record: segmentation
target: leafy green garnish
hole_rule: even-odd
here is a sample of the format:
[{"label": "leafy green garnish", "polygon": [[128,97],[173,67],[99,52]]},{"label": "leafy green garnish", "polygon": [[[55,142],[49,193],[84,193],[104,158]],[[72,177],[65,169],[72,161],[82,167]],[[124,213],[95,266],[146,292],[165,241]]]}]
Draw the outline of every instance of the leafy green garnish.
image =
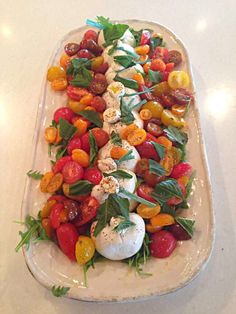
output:
[{"label": "leafy green garnish", "polygon": [[56,157],[55,155],[56,160],[58,160],[64,156],[67,150],[67,147],[62,146],[60,147],[59,147],[56,153]]},{"label": "leafy green garnish", "polygon": [[124,189],[125,188],[120,188],[120,193],[121,193],[129,198],[134,200],[138,202],[146,205],[150,207],[155,207],[156,205],[156,204],[146,200],[147,199],[144,199],[140,197],[133,193],[131,193]]},{"label": "leafy green garnish", "polygon": [[69,287],[57,286],[54,285],[51,289],[52,294],[56,297],[60,297],[66,295],[67,293],[70,289]]},{"label": "leafy green garnish", "polygon": [[78,114],[84,117],[88,120],[95,124],[97,127],[102,128],[103,124],[103,123],[99,115],[96,111],[88,110],[81,110],[83,111],[79,111]]},{"label": "leafy green garnish", "polygon": [[174,217],[176,216],[176,212],[174,208],[165,203],[164,202],[161,206],[161,211],[159,212],[163,213],[168,214]]},{"label": "leafy green garnish", "polygon": [[159,37],[153,37],[150,39],[150,43],[151,51],[154,51],[156,47],[165,45],[163,43],[163,38]]},{"label": "leafy green garnish", "polygon": [[131,110],[132,110],[131,105],[131,104],[133,101],[133,99],[132,99],[127,102],[123,96],[121,99],[120,109],[121,111],[121,122],[127,125],[131,124],[135,119],[133,114]]},{"label": "leafy green garnish", "polygon": [[87,273],[90,267],[91,269],[91,266],[94,270],[95,266],[94,264],[100,260],[103,259],[103,256],[101,255],[96,251],[95,252],[91,260],[90,260],[85,264],[83,266],[84,279],[84,283],[85,287],[88,287],[87,278]]},{"label": "leafy green garnish", "polygon": [[151,195],[152,195],[152,197],[158,201],[158,203],[162,204],[164,203],[174,196],[179,198],[183,200],[183,196],[177,181],[169,178],[170,179],[165,180],[158,184],[156,184],[154,191]]},{"label": "leafy green garnish", "polygon": [[123,97],[131,97],[137,95],[148,93],[152,92],[154,88],[154,86],[149,88],[148,88],[144,86],[143,89],[145,90],[138,92],[128,94],[126,92]]},{"label": "leafy green garnish", "polygon": [[118,160],[115,160],[115,161],[118,166],[121,162],[134,159],[134,156],[132,154],[132,150],[129,151],[122,157]]},{"label": "leafy green garnish", "polygon": [[112,44],[115,40],[119,39],[123,36],[125,32],[129,27],[128,25],[124,24],[111,24],[111,25],[106,27],[103,31],[105,42],[104,46],[106,47]]},{"label": "leafy green garnish", "polygon": [[121,65],[125,68],[131,67],[129,66],[136,64],[133,61],[133,56],[129,55],[122,55],[120,56],[116,56],[114,57],[114,61]]},{"label": "leafy green garnish", "polygon": [[186,193],[185,198],[188,199],[190,195],[192,189],[192,185],[195,177],[196,175],[196,171],[194,171],[191,175],[188,182],[186,186]]},{"label": "leafy green garnish", "polygon": [[81,87],[88,87],[90,84],[93,78],[93,77],[90,71],[84,67],[82,67],[74,77],[73,80],[70,81],[70,83],[72,86]]},{"label": "leafy green garnish", "polygon": [[135,45],[136,47],[140,45],[142,33],[143,31],[143,29],[142,29],[138,31],[137,31],[132,28],[130,28],[130,31],[133,35],[135,39]]},{"label": "leafy green garnish", "polygon": [[55,120],[52,120],[50,127],[54,127],[57,128],[57,124]]},{"label": "leafy green garnish", "polygon": [[97,16],[97,21],[101,26],[102,24],[103,29],[107,28],[112,27],[113,24],[110,22],[110,19],[102,16]]},{"label": "leafy green garnish", "polygon": [[119,232],[126,229],[131,227],[135,225],[135,223],[131,222],[133,221],[123,219],[113,230],[117,232]]},{"label": "leafy green garnish", "polygon": [[119,179],[122,178],[127,179],[131,179],[132,177],[132,175],[131,175],[127,172],[123,170],[119,169],[118,170],[108,173],[104,173],[104,175],[105,177],[110,176],[112,176]]},{"label": "leafy green garnish", "polygon": [[165,147],[162,145],[152,141],[153,142],[151,142],[158,154],[161,160],[162,159],[163,159],[165,155]]},{"label": "leafy green garnish", "polygon": [[114,41],[112,46],[108,51],[108,55],[110,55],[111,56],[115,51],[117,47],[117,43],[118,45],[117,41]]},{"label": "leafy green garnish", "polygon": [[65,141],[69,141],[73,135],[74,135],[77,130],[77,128],[65,120],[66,119],[60,118],[59,123],[59,133],[63,140],[64,139]]},{"label": "leafy green garnish", "polygon": [[51,157],[51,151],[53,144],[49,143],[48,146],[48,156]]},{"label": "leafy green garnish", "polygon": [[182,217],[177,217],[176,216],[175,221],[180,224],[191,237],[193,236],[193,231],[195,222],[194,220]]},{"label": "leafy green garnish", "polygon": [[28,250],[30,243],[30,242],[33,238],[35,242],[37,242],[43,240],[50,240],[47,236],[42,226],[41,221],[40,219],[36,219],[33,217],[29,215],[27,215],[25,219],[24,225],[26,226],[27,230],[24,232],[20,231],[19,233],[21,237],[21,240],[16,247],[15,250],[16,252],[20,251],[18,250],[25,245]]},{"label": "leafy green garnish", "polygon": [[94,185],[88,181],[86,180],[79,180],[79,181],[73,184],[69,185],[69,195],[85,195],[91,192],[92,189]]},{"label": "leafy green garnish", "polygon": [[76,58],[72,59],[67,69],[67,75],[70,75],[74,77],[79,74],[83,73],[83,69],[86,69],[91,67],[91,60],[90,60],[86,58]]},{"label": "leafy green garnish", "polygon": [[167,129],[164,129],[164,131],[167,136],[170,140],[175,142],[176,143],[180,143],[178,144],[185,145],[187,143],[188,139],[188,138],[187,134],[181,131],[175,127],[174,127],[170,125]]},{"label": "leafy green garnish", "polygon": [[141,248],[135,255],[131,257],[124,261],[128,263],[129,267],[134,267],[138,275],[143,276],[149,276],[153,275],[151,273],[147,273],[143,271],[142,265],[146,264],[147,261],[150,256],[150,252],[149,247],[150,242],[151,242],[149,237],[147,233],[146,232],[144,239],[143,244]]},{"label": "leafy green garnish", "polygon": [[121,148],[122,144],[122,140],[119,134],[114,131],[112,131],[111,136],[111,140],[112,144],[117,145],[115,146],[120,146]]},{"label": "leafy green garnish", "polygon": [[114,81],[121,82],[125,87],[137,90],[138,89],[138,85],[137,81],[136,81],[132,79],[123,78],[121,77],[117,74],[114,79]]},{"label": "leafy green garnish", "polygon": [[35,180],[40,180],[43,176],[44,175],[39,172],[41,171],[36,171],[30,170],[27,172],[27,176],[34,179]]},{"label": "leafy green garnish", "polygon": [[139,59],[140,57],[138,54],[132,51],[130,51],[121,46],[117,46],[116,49],[116,50],[120,50],[125,52],[127,55],[130,55],[134,57],[135,59]]},{"label": "leafy green garnish", "polygon": [[98,147],[94,136],[91,130],[89,132],[89,136],[90,152],[90,166],[93,166],[97,157],[98,153]]},{"label": "leafy green garnish", "polygon": [[160,83],[161,82],[163,77],[162,73],[158,71],[154,71],[150,69],[148,71],[148,77],[150,81],[156,84]]},{"label": "leafy green garnish", "polygon": [[175,207],[176,210],[187,209],[189,208],[189,205],[186,199],[184,200],[179,204],[178,203]]},{"label": "leafy green garnish", "polygon": [[161,176],[165,175],[166,172],[164,168],[157,162],[155,160],[149,159],[149,169],[150,173],[156,174],[157,176]]}]

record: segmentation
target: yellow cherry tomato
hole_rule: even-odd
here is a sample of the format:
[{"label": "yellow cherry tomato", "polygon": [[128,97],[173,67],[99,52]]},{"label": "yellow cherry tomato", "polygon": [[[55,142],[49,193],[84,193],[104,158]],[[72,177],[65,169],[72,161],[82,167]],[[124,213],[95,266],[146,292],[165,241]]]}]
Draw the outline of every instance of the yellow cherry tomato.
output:
[{"label": "yellow cherry tomato", "polygon": [[72,152],[72,160],[73,160],[77,162],[83,167],[88,167],[89,165],[89,157],[88,153],[81,149],[74,149]]},{"label": "yellow cherry tomato", "polygon": [[72,111],[76,113],[77,112],[84,110],[87,105],[88,104],[83,104],[77,101],[75,101],[71,99],[69,99],[67,105]]},{"label": "yellow cherry tomato", "polygon": [[137,125],[133,123],[127,126],[123,129],[121,131],[121,138],[127,140],[128,135],[134,131],[134,130],[138,129]]},{"label": "yellow cherry tomato", "polygon": [[171,225],[175,223],[175,220],[171,215],[163,213],[161,213],[155,216],[150,219],[151,225],[155,227],[161,227]]},{"label": "yellow cherry tomato", "polygon": [[49,68],[47,74],[47,80],[51,82],[58,79],[62,78],[66,78],[66,74],[65,70],[61,67],[55,66],[53,66]]},{"label": "yellow cherry tomato", "polygon": [[149,219],[155,216],[160,213],[160,211],[161,209],[159,204],[158,204],[154,207],[148,207],[148,206],[143,204],[139,204],[139,206],[137,208],[137,212],[141,217],[145,219]]},{"label": "yellow cherry tomato", "polygon": [[173,105],[171,108],[172,113],[177,116],[180,117],[184,116],[184,115],[186,111],[186,106],[184,105],[178,106],[180,105]]},{"label": "yellow cherry tomato", "polygon": [[166,109],[162,112],[161,116],[161,120],[164,125],[167,126],[171,125],[178,128],[181,128],[185,126],[185,122],[183,118],[180,118],[174,115],[170,110]]},{"label": "yellow cherry tomato", "polygon": [[155,85],[153,90],[152,92],[154,96],[158,96],[158,97],[169,92],[170,90],[170,88],[167,82],[165,81],[163,82],[162,82],[158,84]]},{"label": "yellow cherry tomato", "polygon": [[86,263],[90,260],[91,260],[95,252],[95,247],[93,242],[91,238],[90,237],[81,235],[81,237],[80,235],[76,244],[75,253],[77,262],[82,265]]},{"label": "yellow cherry tomato", "polygon": [[155,101],[149,101],[143,105],[142,108],[143,109],[149,109],[151,111],[153,119],[154,118],[160,118],[162,114],[163,108],[163,106],[159,103]]},{"label": "yellow cherry tomato", "polygon": [[135,146],[142,144],[145,141],[146,137],[146,131],[143,129],[138,129],[134,131],[128,135],[127,140],[128,141],[130,145]]},{"label": "yellow cherry tomato", "polygon": [[68,84],[66,79],[64,78],[58,78],[60,79],[56,79],[51,82],[51,86],[53,90],[58,91],[62,91],[66,89]]},{"label": "yellow cherry tomato", "polygon": [[46,141],[49,143],[54,143],[56,141],[57,137],[58,131],[56,127],[47,127],[44,132],[44,136]]},{"label": "yellow cherry tomato", "polygon": [[91,68],[93,71],[98,69],[104,62],[104,60],[103,56],[100,56],[96,57],[92,59],[91,60]]},{"label": "yellow cherry tomato", "polygon": [[54,173],[52,172],[46,172],[42,178],[40,182],[40,188],[41,192],[46,193],[47,193],[47,188],[50,182],[54,175]]},{"label": "yellow cherry tomato", "polygon": [[141,119],[144,120],[148,120],[152,118],[152,112],[148,109],[142,109],[139,113]]},{"label": "yellow cherry tomato", "polygon": [[140,55],[144,55],[148,54],[150,50],[150,46],[146,44],[145,45],[139,46],[138,45],[135,49],[135,52]]},{"label": "yellow cherry tomato", "polygon": [[174,166],[174,162],[173,157],[169,151],[166,151],[165,155],[163,159],[161,159],[160,164],[165,170],[166,171],[165,175],[168,176],[170,175],[172,171]]},{"label": "yellow cherry tomato", "polygon": [[190,80],[189,76],[188,75],[185,71],[172,71],[169,75],[168,79],[168,83],[171,89],[183,88],[187,88],[189,86]]},{"label": "yellow cherry tomato", "polygon": [[176,148],[177,147],[172,146],[169,152],[169,154],[171,154],[173,158],[173,160],[174,166],[180,163],[181,156],[181,152],[180,149]]}]

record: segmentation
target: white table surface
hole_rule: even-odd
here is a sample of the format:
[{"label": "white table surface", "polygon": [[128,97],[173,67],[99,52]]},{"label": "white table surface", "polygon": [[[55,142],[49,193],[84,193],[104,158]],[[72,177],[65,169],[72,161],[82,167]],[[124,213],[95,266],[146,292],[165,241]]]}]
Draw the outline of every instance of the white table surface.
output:
[{"label": "white table surface", "polygon": [[[236,66],[236,1],[203,0],[199,1],[183,0],[148,1],[134,0],[88,0],[84,1],[68,0],[31,0],[25,1],[17,0],[0,1],[0,166],[1,172],[0,179],[1,185],[0,202],[1,206],[0,225],[0,314],[32,313],[55,313],[99,313],[103,314],[112,313],[179,313],[183,314],[220,313],[236,313],[236,238],[234,228],[236,221],[236,194],[235,190],[236,160],[235,136],[236,132],[236,78],[235,74]],[[154,20],[169,27],[181,38],[188,48],[193,67],[201,117],[201,121],[212,180],[216,220],[216,239],[212,256],[205,270],[189,285],[177,292],[148,301],[125,304],[90,304],[60,298],[56,299],[31,276],[26,267],[21,253],[15,254],[14,248],[18,240],[18,226],[11,222],[20,218],[20,209],[26,173],[29,169],[31,153],[31,143],[33,135],[38,101],[42,80],[46,70],[48,61],[56,42],[69,31],[84,24],[86,18],[93,18],[97,15],[105,15],[114,19],[135,18]]]}]

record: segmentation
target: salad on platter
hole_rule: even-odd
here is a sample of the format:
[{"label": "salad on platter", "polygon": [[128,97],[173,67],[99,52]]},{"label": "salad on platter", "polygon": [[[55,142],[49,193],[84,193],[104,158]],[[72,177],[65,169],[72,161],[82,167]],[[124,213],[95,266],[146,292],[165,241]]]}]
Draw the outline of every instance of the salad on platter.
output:
[{"label": "salad on platter", "polygon": [[[21,240],[16,248],[16,252],[23,246],[29,246],[31,241],[53,241],[70,260],[82,266],[85,274],[99,260],[104,258],[113,261],[124,261],[141,276],[150,276],[144,270],[143,265],[151,258],[168,258],[178,245],[178,241],[192,240],[195,220],[184,217],[182,211],[190,206],[188,202],[194,177],[192,166],[187,160],[186,147],[188,139],[186,117],[189,107],[194,103],[194,97],[189,90],[190,80],[188,73],[181,70],[182,56],[179,51],[168,49],[161,34],[155,33],[150,29],[135,30],[126,24],[113,23],[107,18],[99,16],[96,21],[86,20],[92,28],[86,31],[80,42],[67,42],[58,64],[54,64],[47,70],[47,80],[54,92],[67,98],[67,104],[56,109],[51,122],[42,133],[48,146],[50,165],[47,172],[42,174],[39,170],[31,170],[26,174],[33,179],[40,180],[39,189],[48,196],[46,202],[40,209],[37,217],[27,216],[24,223],[26,227],[25,232],[20,232]],[[64,294],[69,290],[65,287],[53,287],[54,295],[59,296]]]}]

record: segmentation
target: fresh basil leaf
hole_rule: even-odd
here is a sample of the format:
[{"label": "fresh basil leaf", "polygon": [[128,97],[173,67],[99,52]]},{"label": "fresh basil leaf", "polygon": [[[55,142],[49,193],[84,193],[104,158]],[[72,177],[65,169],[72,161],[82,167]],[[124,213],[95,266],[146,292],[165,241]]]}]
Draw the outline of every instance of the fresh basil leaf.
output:
[{"label": "fresh basil leaf", "polygon": [[128,25],[122,24],[113,24],[110,26],[105,28],[103,31],[105,42],[105,46],[108,46],[112,44],[114,40],[120,39],[124,34],[125,32],[129,27]]},{"label": "fresh basil leaf", "polygon": [[94,166],[94,164],[98,154],[98,147],[94,136],[91,130],[89,132],[89,136],[90,152],[90,166]]},{"label": "fresh basil leaf", "polygon": [[56,162],[57,161],[51,160],[50,161],[51,165],[54,166]]},{"label": "fresh basil leaf", "polygon": [[120,224],[116,226],[113,230],[117,232],[119,232],[126,229],[131,227],[135,225],[136,224],[129,220],[123,220],[119,223]]},{"label": "fresh basil leaf", "polygon": [[151,51],[154,51],[156,47],[164,45],[163,44],[163,38],[159,37],[153,37],[150,39],[150,43]]},{"label": "fresh basil leaf", "polygon": [[129,219],[129,200],[126,198],[124,198],[116,194],[113,194],[111,200],[111,205],[116,211],[116,212],[127,220]]},{"label": "fresh basil leaf", "polygon": [[88,181],[86,180],[79,180],[78,182],[69,185],[69,195],[76,195],[74,196],[81,195],[85,195],[91,192],[92,189],[94,185]]},{"label": "fresh basil leaf", "polygon": [[175,142],[176,143],[180,143],[178,144],[184,145],[186,144],[188,140],[188,136],[187,134],[172,126],[168,126],[168,128],[163,130],[165,133],[170,140]]},{"label": "fresh basil leaf", "polygon": [[165,175],[166,172],[164,168],[157,162],[155,160],[149,159],[149,172],[154,174],[158,176],[162,176]]},{"label": "fresh basil leaf", "polygon": [[143,29],[142,29],[138,31],[136,31],[132,28],[130,28],[130,31],[133,35],[135,39],[135,47],[139,46],[141,41],[141,37],[142,35]]},{"label": "fresh basil leaf", "polygon": [[30,170],[27,172],[27,176],[34,179],[35,180],[40,180],[43,176],[44,175],[39,172],[41,171],[36,171]]},{"label": "fresh basil leaf", "polygon": [[56,124],[55,120],[52,120],[50,127],[54,127],[57,128],[57,122]]},{"label": "fresh basil leaf", "polygon": [[165,147],[162,145],[152,141],[153,142],[151,142],[158,154],[161,160],[162,159],[163,159],[165,155]]},{"label": "fresh basil leaf", "polygon": [[120,108],[121,112],[121,122],[128,125],[132,123],[135,119],[133,114],[131,110],[131,104],[133,101],[133,99],[132,98],[129,102],[125,101],[124,97],[122,97],[121,100]]},{"label": "fresh basil leaf", "polygon": [[116,56],[114,57],[114,61],[126,68],[127,68],[133,64],[134,64],[133,59],[134,58],[130,55],[122,55],[120,56]]},{"label": "fresh basil leaf", "polygon": [[156,184],[154,191],[152,194],[152,197],[158,201],[158,203],[162,203],[167,201],[174,196],[179,198],[183,200],[183,196],[177,181],[173,179],[168,179],[164,181],[163,181],[158,184]]},{"label": "fresh basil leaf", "polygon": [[90,71],[85,68],[81,68],[79,73],[76,74],[73,80],[70,81],[70,83],[72,86],[81,87],[88,87],[90,84],[93,78],[91,73],[90,72]]},{"label": "fresh basil leaf", "polygon": [[123,188],[120,188],[120,193],[121,193],[131,199],[135,200],[140,203],[144,204],[150,207],[155,207],[156,205],[155,203],[148,201],[140,197],[133,193],[128,192],[128,191]]},{"label": "fresh basil leaf", "polygon": [[75,69],[77,70],[81,68],[82,67],[86,67],[91,66],[91,60],[90,60],[86,58],[75,58],[71,60],[71,63],[74,68]]},{"label": "fresh basil leaf", "polygon": [[56,153],[56,157],[55,155],[56,160],[58,160],[64,156],[67,151],[67,147],[60,146],[62,147],[59,147]]},{"label": "fresh basil leaf", "polygon": [[108,55],[111,55],[109,56],[113,55],[113,54],[115,51],[117,47],[117,43],[118,45],[117,41],[114,41],[112,46],[108,51]]},{"label": "fresh basil leaf", "polygon": [[114,131],[112,131],[111,136],[111,140],[112,144],[117,145],[115,146],[120,146],[121,148],[122,144],[122,140],[119,134]]},{"label": "fresh basil leaf", "polygon": [[110,21],[110,19],[102,16],[97,16],[97,22],[104,27],[103,28],[103,29],[108,28],[113,26],[113,25]]},{"label": "fresh basil leaf", "polygon": [[178,224],[182,226],[185,231],[192,237],[193,235],[193,231],[195,222],[194,220],[182,217],[176,217],[175,220]]},{"label": "fresh basil leaf", "polygon": [[59,123],[59,133],[62,138],[67,141],[74,135],[77,130],[78,129],[64,119],[62,118],[60,118]]},{"label": "fresh basil leaf", "polygon": [[161,82],[163,77],[162,73],[158,71],[154,71],[150,69],[148,71],[148,77],[150,81],[156,84],[160,83]]},{"label": "fresh basil leaf", "polygon": [[122,157],[118,160],[115,160],[116,164],[118,165],[124,161],[130,160],[134,159],[134,156],[132,154],[132,150],[129,151]]},{"label": "fresh basil leaf", "polygon": [[189,209],[189,205],[187,201],[185,200],[183,200],[180,204],[176,205],[175,208],[177,210],[185,209]]},{"label": "fresh basil leaf", "polygon": [[98,113],[94,111],[90,110],[81,110],[83,111],[79,111],[78,114],[84,117],[88,120],[95,124],[97,127],[102,128],[103,124],[103,123]]},{"label": "fresh basil leaf", "polygon": [[195,177],[196,175],[196,171],[194,171],[191,175],[188,182],[186,186],[186,193],[185,198],[188,199],[190,195],[192,189],[192,185]]},{"label": "fresh basil leaf", "polygon": [[51,289],[52,294],[56,297],[60,297],[66,295],[67,293],[70,289],[69,287],[57,286],[54,285]]},{"label": "fresh basil leaf", "polygon": [[119,46],[115,49],[118,50],[120,50],[125,52],[127,55],[131,55],[132,56],[136,59],[139,59],[140,57],[138,54],[132,51],[130,51],[121,46]]},{"label": "fresh basil leaf", "polygon": [[127,172],[123,170],[119,169],[118,170],[108,173],[106,173],[102,174],[106,177],[108,176],[112,176],[119,179],[122,178],[127,179],[131,179],[132,177],[132,175],[131,175]]},{"label": "fresh basil leaf", "polygon": [[171,215],[173,217],[177,216],[176,215],[175,209],[167,204],[165,203],[164,202],[161,206],[161,211],[159,212]]},{"label": "fresh basil leaf", "polygon": [[135,89],[137,90],[138,89],[138,85],[137,81],[136,81],[132,79],[123,78],[118,75],[116,75],[114,79],[114,81],[121,82],[124,86],[128,88]]}]

